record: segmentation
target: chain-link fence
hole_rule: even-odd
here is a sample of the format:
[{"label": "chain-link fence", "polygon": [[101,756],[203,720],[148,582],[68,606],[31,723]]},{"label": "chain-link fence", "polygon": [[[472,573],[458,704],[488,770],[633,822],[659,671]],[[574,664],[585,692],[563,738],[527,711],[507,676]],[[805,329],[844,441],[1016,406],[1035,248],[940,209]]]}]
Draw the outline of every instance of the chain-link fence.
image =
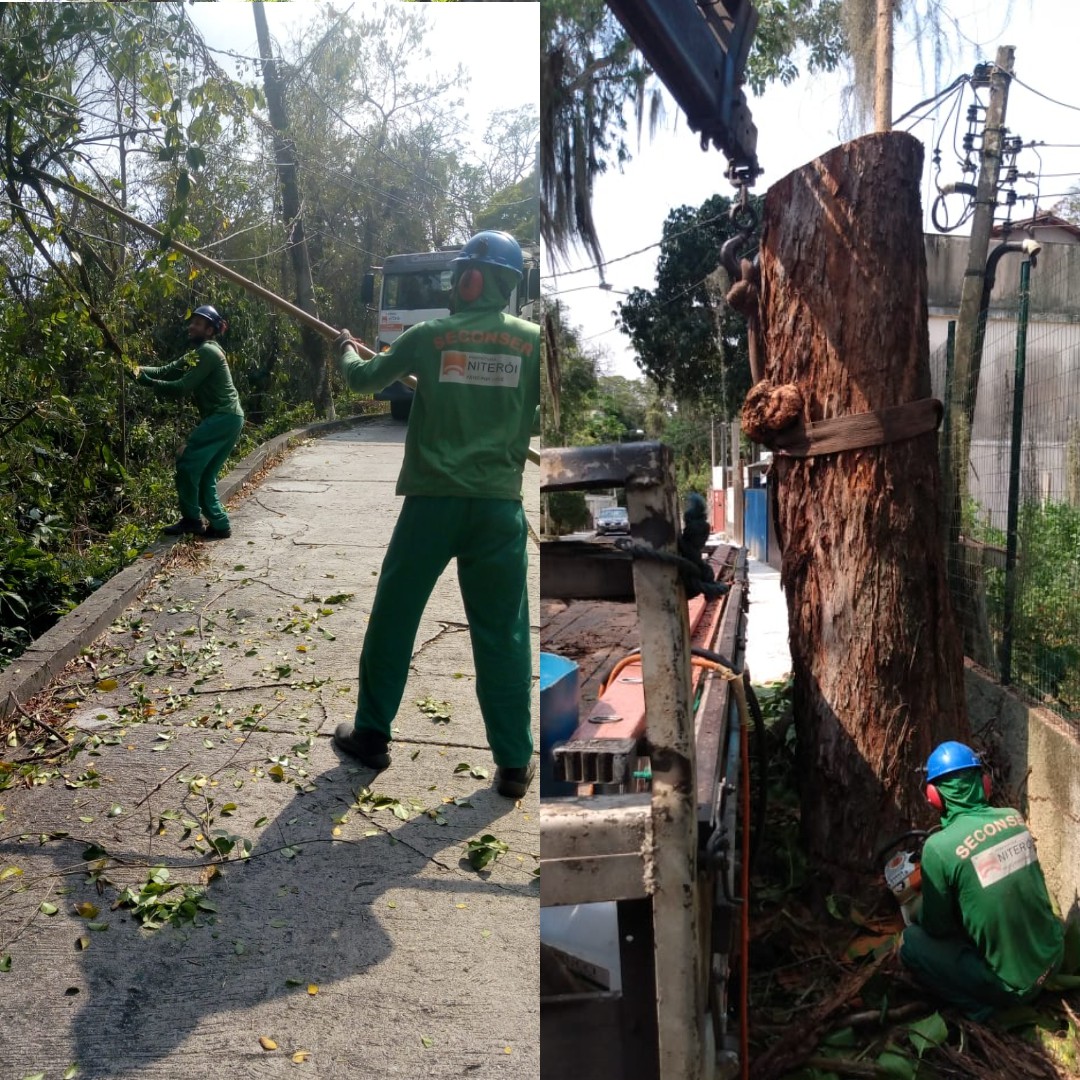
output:
[{"label": "chain-link fence", "polygon": [[[949,572],[957,616],[963,628],[966,654],[998,677],[1080,728],[1080,246],[1047,244],[1036,265],[1024,270],[1018,257],[1004,259],[986,326],[976,398],[947,413],[941,445],[967,447],[968,468],[945,513]],[[952,342],[943,317],[931,320],[931,365],[934,395],[948,403],[953,367]]]}]

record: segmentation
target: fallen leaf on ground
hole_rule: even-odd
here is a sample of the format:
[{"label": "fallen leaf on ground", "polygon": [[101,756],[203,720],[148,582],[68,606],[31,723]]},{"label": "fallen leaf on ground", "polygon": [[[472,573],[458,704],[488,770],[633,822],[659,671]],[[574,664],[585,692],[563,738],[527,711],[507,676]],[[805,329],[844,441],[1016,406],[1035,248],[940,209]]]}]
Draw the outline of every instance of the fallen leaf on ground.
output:
[{"label": "fallen leaf on ground", "polygon": [[305,1050],[298,1050],[292,1055],[291,1060],[295,1063],[304,1063],[310,1056],[310,1052]]},{"label": "fallen leaf on ground", "polygon": [[846,948],[845,955],[850,959],[860,959],[871,954],[878,955],[881,950],[891,948],[897,935],[893,934],[866,934],[857,938]]},{"label": "fallen leaf on ground", "polygon": [[264,1036],[259,1036],[259,1042],[263,1049],[269,1051],[276,1050],[278,1047],[276,1042],[271,1038]]},{"label": "fallen leaf on ground", "polygon": [[307,989],[307,993],[312,996],[316,995],[319,991],[319,987],[314,983],[308,985]]}]

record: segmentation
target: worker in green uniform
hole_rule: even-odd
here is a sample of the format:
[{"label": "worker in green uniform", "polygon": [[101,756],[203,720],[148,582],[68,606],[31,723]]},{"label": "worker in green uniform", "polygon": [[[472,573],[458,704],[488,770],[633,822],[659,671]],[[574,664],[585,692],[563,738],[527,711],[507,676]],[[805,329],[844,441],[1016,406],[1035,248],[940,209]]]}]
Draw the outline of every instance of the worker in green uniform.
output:
[{"label": "worker in green uniform", "polygon": [[476,674],[476,691],[497,771],[495,788],[506,797],[521,798],[535,773],[530,717],[532,662],[527,586],[527,525],[522,502],[522,478],[531,434],[539,418],[539,327],[502,311],[523,271],[520,245],[507,233],[484,231],[471,238],[454,261],[452,315],[412,326],[385,352],[364,362],[353,348],[347,329],[338,340],[342,376],[354,392],[374,392],[411,373],[417,379],[396,493],[406,497],[384,559],[359,663],[359,691],[354,723],[339,724],[333,739],[338,748],[374,769],[388,767],[391,726],[403,694],[420,619],[438,577],[454,558],[471,637]]},{"label": "worker in green uniform", "polygon": [[166,535],[188,534],[209,539],[224,539],[232,535],[229,520],[216,492],[218,474],[238,441],[244,422],[244,414],[233,382],[225,353],[217,339],[227,331],[228,324],[213,306],[205,305],[195,309],[188,320],[187,335],[194,348],[176,361],[160,367],[137,367],[132,374],[138,384],[147,386],[165,397],[193,397],[201,419],[199,425],[192,431],[176,464],[176,485],[181,517],[179,521],[163,529]]},{"label": "worker in green uniform", "polygon": [[928,990],[980,1021],[988,1018],[995,1009],[1031,1002],[1061,965],[1064,951],[1064,926],[1055,913],[1027,824],[1016,809],[989,806],[990,780],[976,754],[964,744],[946,741],[934,750],[927,763],[927,799],[942,815],[942,829],[928,836],[921,856],[922,904],[915,923],[905,929],[899,958]]}]

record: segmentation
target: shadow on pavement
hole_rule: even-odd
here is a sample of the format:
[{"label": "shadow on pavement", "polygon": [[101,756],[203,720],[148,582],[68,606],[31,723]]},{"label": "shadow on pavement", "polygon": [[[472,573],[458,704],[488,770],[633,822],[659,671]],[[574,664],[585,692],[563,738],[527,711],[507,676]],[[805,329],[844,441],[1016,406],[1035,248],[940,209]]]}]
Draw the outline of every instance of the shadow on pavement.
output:
[{"label": "shadow on pavement", "polygon": [[[264,830],[250,860],[229,862],[205,894],[217,909],[211,925],[144,930],[126,910],[107,911],[116,891],[107,887],[102,897],[82,875],[66,879],[78,883],[64,903],[95,902],[110,932],[90,934],[92,947],[79,955],[85,978],[70,1031],[79,1078],[148,1074],[181,1076],[215,1073],[201,1046],[209,1036],[220,1046],[219,1066],[244,1055],[266,1055],[257,1042],[260,1035],[272,1037],[287,1055],[295,1047],[335,1043],[331,1029],[357,1053],[369,1042],[385,1044],[403,1036],[387,1026],[386,999],[404,976],[401,963],[385,976],[376,971],[400,945],[417,954],[406,965],[410,978],[423,980],[433,1002],[456,997],[469,951],[480,942],[455,940],[455,915],[480,893],[492,899],[538,896],[538,881],[524,871],[489,881],[466,868],[463,843],[507,813],[510,804],[485,785],[467,797],[472,806],[444,806],[445,827],[422,813],[403,823],[384,810],[367,816],[351,810],[341,838],[329,843],[333,822],[374,779],[374,773],[342,764],[317,777],[317,791],[296,795]],[[77,866],[86,844],[68,839],[48,846],[58,869]],[[179,868],[193,859],[151,856],[150,864]],[[146,860],[139,850],[109,852],[124,861]],[[17,845],[0,844],[0,859],[26,851]],[[492,951],[480,967],[503,964],[506,958]],[[374,1075],[409,1075],[371,1063]],[[145,880],[148,871],[141,868],[117,880]],[[174,880],[191,880],[194,872],[174,870]],[[171,1055],[176,1058],[160,1069],[151,1067]],[[525,955],[520,963],[535,966],[535,958]],[[319,988],[319,998],[309,994],[309,984]],[[281,847],[299,850],[291,858]]]}]

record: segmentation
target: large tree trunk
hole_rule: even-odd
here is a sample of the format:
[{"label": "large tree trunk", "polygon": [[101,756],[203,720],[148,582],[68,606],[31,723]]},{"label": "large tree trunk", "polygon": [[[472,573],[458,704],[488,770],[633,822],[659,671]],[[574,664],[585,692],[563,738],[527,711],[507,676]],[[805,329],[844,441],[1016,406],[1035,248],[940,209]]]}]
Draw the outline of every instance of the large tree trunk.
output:
[{"label": "large tree trunk", "polygon": [[[870,870],[876,845],[927,814],[918,770],[937,741],[967,736],[962,649],[951,614],[939,525],[940,484],[936,436],[929,432],[903,441],[801,459],[777,456],[778,524],[783,544],[782,580],[788,600],[805,841],[814,860],[849,870]],[[799,387],[805,424],[930,398],[925,264],[919,191],[922,145],[906,133],[872,134],[838,148],[782,179],[766,194],[761,259],[761,309],[764,325],[768,381]]]},{"label": "large tree trunk", "polygon": [[[287,136],[288,122],[283,83],[277,71],[272,52],[266,19],[261,2],[255,2],[253,8],[262,63],[268,112],[275,134],[273,139],[278,175],[281,187],[283,215],[287,232],[286,244],[293,267],[296,289],[296,305],[311,315],[318,316],[301,209],[298,177],[299,167],[294,144]],[[301,325],[301,350],[307,361],[312,382],[312,397],[317,415],[332,420],[336,418],[326,361],[326,345],[322,337],[306,325]]]}]

